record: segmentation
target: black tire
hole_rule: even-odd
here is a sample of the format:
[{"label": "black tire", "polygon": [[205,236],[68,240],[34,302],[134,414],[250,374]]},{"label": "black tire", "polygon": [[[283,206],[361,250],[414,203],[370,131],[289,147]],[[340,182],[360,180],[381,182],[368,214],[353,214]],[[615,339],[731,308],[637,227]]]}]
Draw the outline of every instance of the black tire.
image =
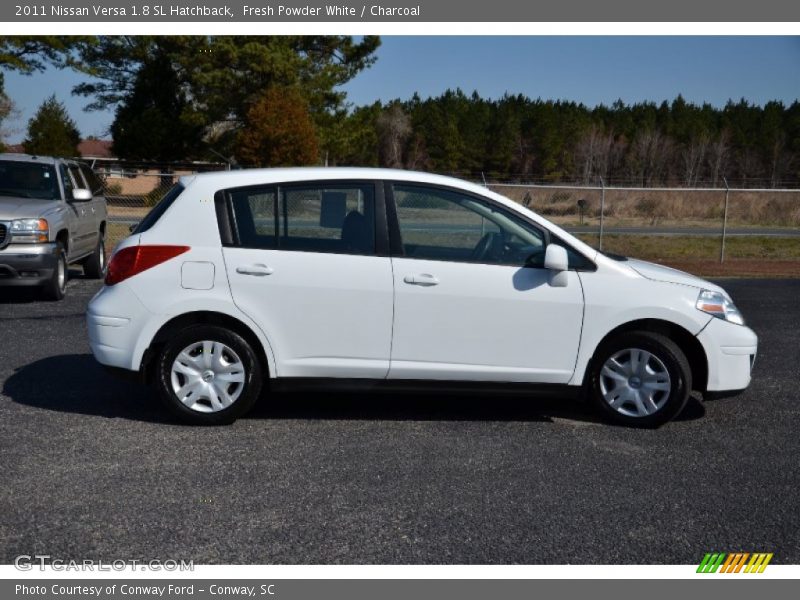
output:
[{"label": "black tire", "polygon": [[[250,410],[258,398],[263,382],[262,367],[253,349],[247,341],[236,333],[222,327],[211,325],[194,325],[186,328],[170,338],[161,350],[155,371],[154,382],[160,397],[167,409],[185,423],[199,425],[215,425],[230,424]],[[200,410],[213,409],[213,402],[203,399],[203,391],[199,392],[194,398],[202,398],[195,402],[195,408],[190,407],[179,399],[173,388],[173,376],[172,369],[179,354],[188,348],[203,341],[217,342],[224,345],[235,354],[243,368],[244,376],[242,383],[229,384],[228,394],[239,394],[230,405],[214,412],[200,412]],[[176,376],[178,385],[184,385],[190,381],[180,374]],[[202,362],[203,350],[195,358]],[[212,382],[205,382],[210,386]],[[218,391],[212,392],[218,395]]]},{"label": "black tire", "polygon": [[101,279],[105,276],[106,262],[104,235],[101,230],[98,234],[98,241],[94,251],[91,255],[83,260],[82,264],[85,276],[91,279]]},{"label": "black tire", "polygon": [[45,299],[53,301],[61,301],[65,296],[68,277],[68,263],[66,251],[61,241],[56,243],[56,265],[54,266],[53,273],[48,281],[42,286],[42,294]]},{"label": "black tire", "polygon": [[[691,369],[684,353],[672,340],[661,334],[644,331],[623,332],[603,343],[596,352],[591,362],[585,383],[585,390],[590,402],[603,418],[609,421],[627,426],[651,428],[659,426],[678,416],[687,403],[692,387]],[[610,358],[617,356],[624,362],[626,356],[633,362],[633,355],[630,350],[642,350],[656,358],[644,364],[649,367],[655,366],[661,375],[649,375],[647,379],[669,389],[668,396],[663,396],[666,390],[652,392],[652,404],[647,403],[648,409],[657,406],[650,414],[630,415],[622,412],[640,412],[633,400],[623,400],[623,394],[631,390],[635,392],[643,387],[642,380],[634,375],[618,388],[614,378],[603,374],[603,367]],[[611,405],[612,401],[621,402],[616,408]],[[667,385],[664,369],[670,377]],[[603,390],[609,397],[618,396],[607,401]]]}]

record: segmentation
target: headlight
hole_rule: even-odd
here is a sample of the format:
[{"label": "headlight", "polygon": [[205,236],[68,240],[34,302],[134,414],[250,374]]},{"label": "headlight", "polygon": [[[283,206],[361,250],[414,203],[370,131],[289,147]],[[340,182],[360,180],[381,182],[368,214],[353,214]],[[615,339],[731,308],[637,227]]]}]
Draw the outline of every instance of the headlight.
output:
[{"label": "headlight", "polygon": [[12,221],[10,226],[10,230],[15,242],[32,243],[47,242],[49,235],[48,222],[44,219],[21,219]]},{"label": "headlight", "polygon": [[741,313],[730,298],[719,292],[707,290],[702,290],[700,293],[696,303],[696,308],[715,317],[740,325],[744,325],[744,320]]}]

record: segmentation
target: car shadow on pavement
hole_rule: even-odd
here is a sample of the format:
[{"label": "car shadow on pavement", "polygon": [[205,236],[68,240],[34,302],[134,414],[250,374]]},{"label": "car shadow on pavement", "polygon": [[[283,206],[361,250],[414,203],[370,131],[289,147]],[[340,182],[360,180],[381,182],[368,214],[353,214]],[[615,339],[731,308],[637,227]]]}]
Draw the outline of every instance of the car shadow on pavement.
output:
[{"label": "car shadow on pavement", "polygon": [[[537,396],[532,398],[519,393],[491,392],[447,392],[359,391],[349,392],[338,391],[321,393],[281,392],[261,400],[245,418],[286,419],[363,420],[472,421],[534,421],[550,423],[561,420],[608,426],[585,402],[574,398]],[[700,400],[692,397],[676,421],[687,421],[702,418],[706,412]]]},{"label": "car shadow on pavement", "polygon": [[[41,289],[36,287],[4,287],[0,293],[0,304],[25,304],[42,301],[47,302],[47,300],[43,300]],[[70,268],[68,272],[68,286],[70,281],[88,279],[83,273],[82,269],[76,269]]]},{"label": "car shadow on pavement", "polygon": [[156,402],[148,388],[142,384],[120,380],[106,373],[90,354],[50,356],[19,368],[3,383],[2,393],[17,403],[41,409],[111,418],[118,418],[142,421],[167,423],[171,421],[170,415]]},{"label": "car shadow on pavement", "polygon": [[[553,422],[558,419],[587,423],[599,423],[597,416],[584,402],[572,398],[544,397],[531,398],[517,392],[454,392],[448,391],[426,392],[411,392],[378,390],[330,391],[265,393],[245,419],[393,420],[446,421],[512,421]],[[17,369],[3,384],[2,394],[21,404],[48,410],[157,423],[176,423],[175,419],[159,404],[152,390],[143,384],[121,380],[106,373],[89,354],[48,357]],[[692,397],[677,421],[701,419],[706,413],[702,403]]]}]

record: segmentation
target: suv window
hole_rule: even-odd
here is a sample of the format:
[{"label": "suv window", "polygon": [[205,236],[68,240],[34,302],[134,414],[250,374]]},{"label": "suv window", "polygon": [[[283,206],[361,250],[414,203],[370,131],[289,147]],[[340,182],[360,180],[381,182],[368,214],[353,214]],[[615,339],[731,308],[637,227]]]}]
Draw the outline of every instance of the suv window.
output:
[{"label": "suv window", "polygon": [[75,187],[73,180],[65,165],[63,163],[59,166],[65,194],[65,198],[68,202],[73,199],[72,192]]},{"label": "suv window", "polygon": [[88,186],[84,179],[80,169],[77,165],[73,164],[69,164],[68,167],[69,172],[72,177],[73,182],[76,188],[81,189],[88,189]]},{"label": "suv window", "polygon": [[375,204],[374,185],[370,183],[326,183],[299,185],[277,189],[273,187],[229,190],[227,194],[232,211],[234,227],[239,246],[255,248],[351,254],[373,254],[375,250]]},{"label": "suv window", "polygon": [[103,185],[101,181],[90,167],[86,165],[80,165],[80,169],[93,195],[97,196],[102,195]]},{"label": "suv window", "polygon": [[414,185],[394,184],[393,191],[404,254],[408,258],[522,266],[542,266],[544,258],[545,239],[542,231],[511,214],[473,196],[446,189]]}]

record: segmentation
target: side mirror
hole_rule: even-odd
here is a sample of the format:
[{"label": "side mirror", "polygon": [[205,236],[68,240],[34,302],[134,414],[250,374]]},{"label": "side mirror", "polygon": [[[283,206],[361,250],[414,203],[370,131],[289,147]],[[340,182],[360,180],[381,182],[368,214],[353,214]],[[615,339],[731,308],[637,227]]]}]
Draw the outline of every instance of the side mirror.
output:
[{"label": "side mirror", "polygon": [[549,270],[549,285],[553,287],[566,287],[568,282],[568,274],[569,264],[567,250],[561,246],[554,244],[549,244],[546,249],[544,263],[544,267]]},{"label": "side mirror", "polygon": [[91,201],[93,197],[91,191],[87,189],[77,188],[72,190],[72,199],[77,202],[82,202]]},{"label": "side mirror", "polygon": [[130,233],[133,233],[139,225],[139,222],[136,222],[132,224],[128,227]]}]

